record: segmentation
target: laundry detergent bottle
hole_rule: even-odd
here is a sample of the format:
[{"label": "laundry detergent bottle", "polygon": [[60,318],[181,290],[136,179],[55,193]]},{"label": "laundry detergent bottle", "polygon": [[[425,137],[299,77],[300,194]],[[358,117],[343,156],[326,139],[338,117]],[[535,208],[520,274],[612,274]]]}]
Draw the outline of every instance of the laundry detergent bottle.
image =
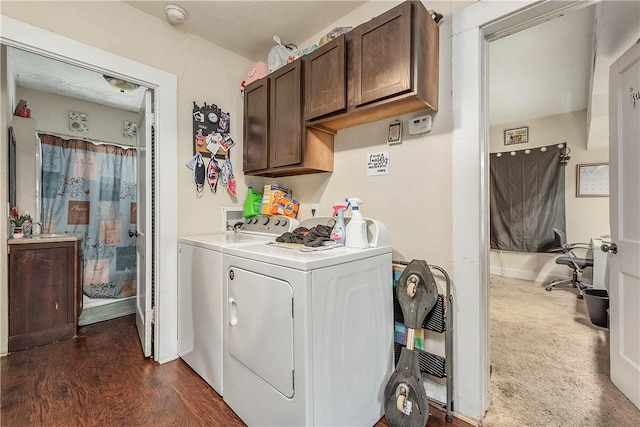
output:
[{"label": "laundry detergent bottle", "polygon": [[359,205],[362,203],[360,199],[356,198],[347,198],[346,200],[351,207],[352,211],[352,215],[350,220],[346,227],[346,236],[345,247],[363,249],[369,247],[366,222],[359,209]]},{"label": "laundry detergent bottle", "polygon": [[336,222],[331,232],[330,238],[337,244],[341,245],[345,245],[346,235],[346,231],[344,221],[344,213],[347,209],[348,206],[340,205],[333,206],[334,211],[333,216],[336,217]]},{"label": "laundry detergent bottle", "polygon": [[262,199],[262,195],[254,191],[252,187],[248,187],[247,195],[243,205],[243,218],[250,218],[256,216],[260,213],[260,206]]}]

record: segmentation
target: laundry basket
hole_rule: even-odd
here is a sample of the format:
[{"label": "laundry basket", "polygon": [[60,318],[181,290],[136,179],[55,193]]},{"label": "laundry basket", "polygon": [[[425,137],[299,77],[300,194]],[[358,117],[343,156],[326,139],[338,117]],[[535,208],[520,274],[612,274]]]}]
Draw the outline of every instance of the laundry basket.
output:
[{"label": "laundry basket", "polygon": [[591,322],[595,325],[606,328],[608,327],[608,319],[609,297],[607,291],[603,289],[585,289],[583,292]]}]

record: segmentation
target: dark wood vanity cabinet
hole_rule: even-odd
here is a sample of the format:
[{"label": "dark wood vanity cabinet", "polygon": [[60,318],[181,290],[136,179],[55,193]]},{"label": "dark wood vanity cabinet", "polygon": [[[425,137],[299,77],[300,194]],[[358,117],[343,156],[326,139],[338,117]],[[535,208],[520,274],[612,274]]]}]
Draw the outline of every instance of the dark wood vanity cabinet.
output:
[{"label": "dark wood vanity cabinet", "polygon": [[77,321],[82,309],[82,255],[78,241],[9,244],[9,336],[8,347],[9,351],[16,351],[74,337],[77,332]]},{"label": "dark wood vanity cabinet", "polygon": [[245,90],[244,109],[245,113],[244,130],[244,158],[243,162],[245,174],[272,177],[333,171],[333,135],[314,129],[308,129],[303,126],[303,65],[301,60],[297,60],[275,71],[265,78],[251,84]]}]

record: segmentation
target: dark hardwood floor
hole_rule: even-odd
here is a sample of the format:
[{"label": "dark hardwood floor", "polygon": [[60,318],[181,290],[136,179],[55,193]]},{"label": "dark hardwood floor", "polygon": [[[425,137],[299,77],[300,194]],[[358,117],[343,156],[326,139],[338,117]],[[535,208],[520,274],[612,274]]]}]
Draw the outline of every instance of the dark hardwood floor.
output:
[{"label": "dark hardwood floor", "polygon": [[[14,353],[0,359],[0,425],[7,426],[45,425],[50,426],[135,426],[141,425],[164,426],[243,426],[244,424],[212,389],[180,359],[161,365],[143,357],[135,325],[134,315],[79,328],[80,330],[77,338]],[[470,425],[455,418],[452,424],[444,422],[444,412],[432,407],[428,426],[466,427]],[[375,427],[388,426],[383,417]]]}]

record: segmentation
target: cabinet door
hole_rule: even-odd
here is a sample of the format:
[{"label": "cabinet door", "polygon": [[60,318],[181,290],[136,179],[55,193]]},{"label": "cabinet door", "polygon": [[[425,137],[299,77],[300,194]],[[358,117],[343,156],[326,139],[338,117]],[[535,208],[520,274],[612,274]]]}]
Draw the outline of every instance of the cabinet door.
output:
[{"label": "cabinet door", "polygon": [[[9,264],[10,275],[9,280],[9,336],[23,335],[60,327],[73,323],[73,309],[74,305],[73,294],[74,263],[73,258],[74,253],[72,245],[44,245],[30,244],[28,249],[14,247],[10,255]],[[40,342],[34,341],[34,346],[48,341]]]},{"label": "cabinet door", "polygon": [[275,71],[269,76],[270,82],[270,124],[269,167],[273,168],[298,164],[302,162],[302,96],[301,92],[302,86],[302,62],[298,60]]},{"label": "cabinet door", "polygon": [[346,71],[345,48],[345,36],[342,35],[319,49],[303,57],[305,80],[305,119],[309,120],[346,109]]},{"label": "cabinet door", "polygon": [[413,71],[411,60],[411,2],[405,2],[374,19],[360,26],[353,30],[353,60],[354,84],[353,103],[356,107],[401,94],[411,90],[412,75]]},{"label": "cabinet door", "polygon": [[269,78],[263,78],[251,84],[245,89],[244,102],[244,143],[243,168],[245,172],[266,169],[268,166],[268,114]]}]

